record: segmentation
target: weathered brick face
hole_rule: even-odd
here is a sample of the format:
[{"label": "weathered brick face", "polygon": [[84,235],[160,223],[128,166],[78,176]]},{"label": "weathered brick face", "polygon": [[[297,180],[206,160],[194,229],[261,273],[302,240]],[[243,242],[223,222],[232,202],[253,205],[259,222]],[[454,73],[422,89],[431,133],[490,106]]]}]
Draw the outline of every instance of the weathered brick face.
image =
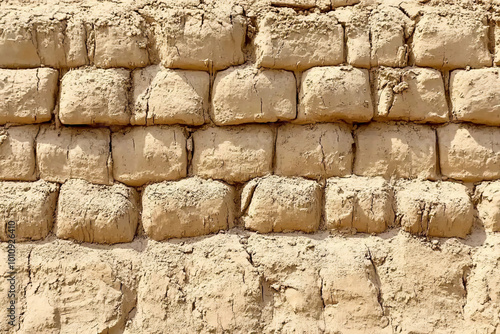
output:
[{"label": "weathered brick face", "polygon": [[49,181],[62,183],[73,178],[83,179],[96,184],[109,184],[112,180],[110,174],[110,154],[109,149],[110,137],[110,133],[108,129],[101,129],[69,128],[55,129],[49,126],[44,126],[40,131],[36,139],[36,160],[40,178]]},{"label": "weathered brick face", "polygon": [[408,67],[403,69],[385,68],[375,69],[371,71],[374,79],[374,86],[376,109],[374,119],[384,121],[392,120],[403,121],[410,121],[420,123],[443,123],[449,120],[448,109],[448,105],[446,97],[443,77],[437,69]]},{"label": "weathered brick face", "polygon": [[258,32],[255,39],[257,62],[258,66],[281,69],[294,70],[304,70],[314,66],[337,65],[343,62],[344,45],[343,40],[343,27],[337,21],[333,15],[314,14],[307,16],[298,16],[291,10],[281,10],[277,12],[271,12],[260,18],[258,25]]},{"label": "weathered brick face", "polygon": [[465,124],[451,124],[438,128],[437,132],[439,145],[441,170],[443,175],[450,178],[470,182],[498,179],[500,176],[500,129],[496,127],[490,127]]},{"label": "weathered brick face", "polygon": [[323,178],[335,176],[346,176],[352,173],[353,150],[352,149],[353,141],[351,132],[349,127],[344,124],[334,123],[327,124],[303,125],[288,124],[279,127],[276,142],[275,167],[275,173],[279,175],[290,176],[300,176],[314,178]]},{"label": "weathered brick face", "polygon": [[155,65],[146,68],[133,71],[132,76],[132,84],[131,125],[166,125],[173,124],[198,125],[204,124],[208,118],[210,78],[208,73],[201,71],[179,70],[162,69],[160,66]]},{"label": "weathered brick face", "polygon": [[302,76],[301,89],[299,93],[299,106],[298,110],[297,121],[305,123],[320,122],[346,121],[351,122],[366,122],[371,120],[373,116],[373,110],[369,79],[369,74],[367,70],[348,67],[315,67],[304,72]]},{"label": "weathered brick face", "polygon": [[264,123],[293,120],[296,116],[296,81],[292,72],[279,70],[258,69],[253,66],[249,67],[236,67],[219,72],[214,82],[213,91],[212,118],[216,125],[232,125],[248,123]]},{"label": "weathered brick face", "polygon": [[441,13],[429,12],[423,15],[416,25],[413,37],[413,53],[416,66],[430,67],[447,69],[462,68],[469,66],[474,68],[492,65],[492,56],[488,49],[488,27],[487,20],[485,15],[476,15],[472,12],[460,12],[443,16]]},{"label": "weathered brick face", "polygon": [[26,69],[22,70],[4,69],[0,69],[0,76],[2,83],[0,86],[0,124],[13,123],[21,123],[25,124],[34,123],[50,122],[56,102],[56,98],[58,81],[58,71],[48,68],[41,68],[39,69]]},{"label": "weathered brick face", "polygon": [[[500,11],[498,1],[282,0],[224,1],[174,0],[150,1],[0,0],[0,291],[0,333],[382,333],[498,333],[500,329]],[[8,279],[14,224],[16,232],[17,326],[8,326]]]},{"label": "weathered brick face", "polygon": [[436,136],[434,130],[428,127],[422,125],[387,123],[370,123],[372,124],[362,126],[357,129],[355,134],[356,140],[356,158],[354,166],[354,173],[358,175],[367,176],[383,176],[387,178],[404,178],[437,179],[437,159]]},{"label": "weathered brick face", "polygon": [[192,170],[194,174],[205,178],[220,179],[229,182],[244,182],[256,177],[272,173],[273,151],[274,153],[274,134],[272,129],[266,126],[248,125],[249,126],[226,127],[228,128],[218,127],[197,131],[193,134],[194,148],[192,163]]},{"label": "weathered brick face", "polygon": [[86,70],[74,70],[67,73],[61,80],[61,90],[59,106],[59,118],[62,123],[68,125],[80,125],[84,124],[91,125],[95,124],[110,125],[125,125],[130,123],[130,113],[128,105],[128,93],[130,82],[130,73],[123,69],[102,69]]},{"label": "weathered brick face", "polygon": [[156,28],[156,36],[161,63],[167,67],[200,70],[219,70],[244,63],[244,57],[242,49],[245,40],[246,26],[246,21],[240,14],[230,15],[223,13],[205,13],[200,10],[187,10],[167,9]]},{"label": "weathered brick face", "polygon": [[500,70],[497,68],[485,68],[469,71],[459,70],[453,71],[450,77],[450,96],[453,116],[459,121],[470,122],[489,125],[500,126],[500,92],[498,88],[500,85]]},{"label": "weathered brick face", "polygon": [[154,126],[156,127],[136,127],[112,134],[112,145],[113,173],[116,180],[132,186],[139,186],[146,183],[163,181],[164,180],[175,180],[186,176],[187,164],[186,139],[185,135],[180,128],[176,127]]}]

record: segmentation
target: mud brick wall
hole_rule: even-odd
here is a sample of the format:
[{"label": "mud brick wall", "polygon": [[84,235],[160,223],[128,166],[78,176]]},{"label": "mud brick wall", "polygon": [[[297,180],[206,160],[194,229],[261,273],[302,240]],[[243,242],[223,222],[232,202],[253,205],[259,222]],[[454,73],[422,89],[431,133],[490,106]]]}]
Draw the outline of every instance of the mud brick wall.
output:
[{"label": "mud brick wall", "polygon": [[[234,1],[47,2],[9,0],[0,5],[0,246],[8,245],[7,221],[16,221],[18,307],[15,327],[0,321],[1,333],[495,333],[500,332],[500,66],[500,2],[318,0]],[[7,267],[0,263],[0,315],[7,320]]]}]

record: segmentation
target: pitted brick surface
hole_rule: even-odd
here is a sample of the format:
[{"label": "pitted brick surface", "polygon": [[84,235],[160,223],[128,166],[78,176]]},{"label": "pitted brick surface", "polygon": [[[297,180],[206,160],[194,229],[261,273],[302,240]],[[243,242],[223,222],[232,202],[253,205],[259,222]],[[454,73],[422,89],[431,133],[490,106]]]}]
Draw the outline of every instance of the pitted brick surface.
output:
[{"label": "pitted brick surface", "polygon": [[299,16],[292,10],[287,9],[276,12],[270,12],[259,19],[258,30],[255,40],[257,61],[258,66],[273,68],[293,70],[304,70],[314,66],[337,65],[342,63],[344,50],[343,41],[343,28],[331,14],[319,14],[315,13],[307,16]]},{"label": "pitted brick surface", "polygon": [[68,72],[61,80],[61,92],[59,108],[59,118],[63,124],[72,125],[86,124],[91,125],[95,124],[110,125],[127,125],[130,121],[130,113],[128,105],[128,91],[130,83],[130,73],[123,69],[100,69],[90,70],[86,69],[82,70],[79,69]]}]

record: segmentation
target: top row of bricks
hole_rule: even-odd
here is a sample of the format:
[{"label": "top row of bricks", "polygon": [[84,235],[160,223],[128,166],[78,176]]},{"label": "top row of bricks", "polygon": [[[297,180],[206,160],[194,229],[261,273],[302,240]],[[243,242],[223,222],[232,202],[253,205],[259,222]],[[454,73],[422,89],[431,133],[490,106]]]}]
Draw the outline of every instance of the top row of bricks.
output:
[{"label": "top row of bricks", "polygon": [[[248,37],[252,37],[257,66],[300,71],[316,66],[346,64],[367,68],[379,66],[402,67],[413,65],[443,69],[464,68],[468,66],[476,68],[500,64],[500,37],[495,41],[489,39],[500,36],[500,25],[494,26],[495,33],[490,34],[488,20],[476,13],[460,12],[443,16],[430,11],[413,21],[396,8],[383,6],[371,11],[362,10],[350,19],[341,21],[335,11],[326,13],[312,13],[308,15],[298,15],[291,9],[272,10],[258,19],[255,36],[252,28],[247,31],[248,19],[241,14],[229,15],[225,17],[211,17],[200,10],[168,9],[164,20],[147,21],[137,12],[128,13],[126,18],[113,21],[102,21],[73,17],[58,19],[45,19],[18,11],[10,11],[0,18],[0,68],[29,68],[43,66],[58,68],[71,68],[88,65],[104,68],[118,67],[135,68],[160,63],[166,67],[199,70],[219,70],[246,62],[244,48]],[[492,55],[491,49],[496,49],[496,55]]]}]

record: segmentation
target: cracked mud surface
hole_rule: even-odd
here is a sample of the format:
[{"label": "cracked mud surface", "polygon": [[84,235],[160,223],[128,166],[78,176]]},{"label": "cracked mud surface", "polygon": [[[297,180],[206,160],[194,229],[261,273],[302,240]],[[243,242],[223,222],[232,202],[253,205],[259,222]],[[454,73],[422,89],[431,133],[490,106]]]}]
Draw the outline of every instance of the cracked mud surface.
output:
[{"label": "cracked mud surface", "polygon": [[55,239],[19,245],[19,284],[24,287],[19,301],[22,312],[19,333],[142,333],[146,327],[150,333],[180,332],[251,333],[299,332],[304,333],[421,333],[426,332],[453,333],[464,328],[483,333],[494,333],[499,324],[498,314],[500,250],[498,236],[485,234],[479,230],[463,241],[455,239],[437,239],[426,241],[395,230],[376,236],[363,236],[278,234],[262,235],[234,229],[222,234],[160,243],[140,238],[131,243],[113,246],[81,245]]}]

